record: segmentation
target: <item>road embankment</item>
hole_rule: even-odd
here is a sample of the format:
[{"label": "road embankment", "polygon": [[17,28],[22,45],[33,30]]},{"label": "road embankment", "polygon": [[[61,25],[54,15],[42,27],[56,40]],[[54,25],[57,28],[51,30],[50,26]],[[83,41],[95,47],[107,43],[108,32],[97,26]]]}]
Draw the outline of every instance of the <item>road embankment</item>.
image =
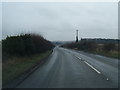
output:
[{"label": "road embankment", "polygon": [[47,51],[44,53],[38,54],[28,57],[20,57],[22,58],[15,57],[11,58],[2,64],[2,76],[3,74],[2,80],[3,88],[13,88],[22,81],[28,76],[35,70],[43,63],[46,62],[44,61],[48,59],[47,58],[51,55],[52,51]]}]

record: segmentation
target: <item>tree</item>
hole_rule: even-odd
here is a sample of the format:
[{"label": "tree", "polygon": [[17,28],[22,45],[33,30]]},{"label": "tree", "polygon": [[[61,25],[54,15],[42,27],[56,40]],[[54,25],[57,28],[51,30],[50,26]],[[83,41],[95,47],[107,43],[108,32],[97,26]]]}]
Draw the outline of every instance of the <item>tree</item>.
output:
[{"label": "tree", "polygon": [[32,55],[37,53],[41,53],[51,49],[55,46],[51,43],[51,42],[43,38],[42,36],[33,34],[21,34],[23,35],[16,36],[12,36],[5,38],[7,39],[2,40],[2,45],[3,53],[7,53],[11,55],[16,55],[21,56]]}]

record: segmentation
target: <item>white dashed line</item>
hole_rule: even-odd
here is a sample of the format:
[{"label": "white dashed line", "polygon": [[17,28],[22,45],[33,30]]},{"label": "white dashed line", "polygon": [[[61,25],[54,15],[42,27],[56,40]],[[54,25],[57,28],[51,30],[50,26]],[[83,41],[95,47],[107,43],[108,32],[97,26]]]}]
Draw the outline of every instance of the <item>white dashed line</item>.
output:
[{"label": "white dashed line", "polygon": [[76,56],[77,58],[81,60],[81,58]]},{"label": "white dashed line", "polygon": [[99,71],[87,62],[85,60],[84,63],[85,63],[95,71],[99,74],[101,74],[101,72]]},{"label": "white dashed line", "polygon": [[[101,72],[95,68],[86,61],[84,60],[85,65],[86,64],[92,69],[99,74],[101,74]],[[78,59],[82,60],[83,59],[75,55]],[[109,81],[109,78],[106,78],[107,81]]]}]

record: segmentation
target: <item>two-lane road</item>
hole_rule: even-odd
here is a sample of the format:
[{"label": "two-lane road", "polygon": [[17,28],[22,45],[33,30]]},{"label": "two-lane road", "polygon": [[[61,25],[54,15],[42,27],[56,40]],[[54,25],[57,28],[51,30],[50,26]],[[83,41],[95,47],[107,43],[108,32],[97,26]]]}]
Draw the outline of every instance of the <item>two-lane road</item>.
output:
[{"label": "two-lane road", "polygon": [[39,68],[34,72],[19,85],[18,84],[17,88],[117,88],[118,86],[118,60],[97,55],[85,53],[86,52],[79,52],[72,50],[57,47],[55,48],[54,48],[53,52],[49,59]]}]

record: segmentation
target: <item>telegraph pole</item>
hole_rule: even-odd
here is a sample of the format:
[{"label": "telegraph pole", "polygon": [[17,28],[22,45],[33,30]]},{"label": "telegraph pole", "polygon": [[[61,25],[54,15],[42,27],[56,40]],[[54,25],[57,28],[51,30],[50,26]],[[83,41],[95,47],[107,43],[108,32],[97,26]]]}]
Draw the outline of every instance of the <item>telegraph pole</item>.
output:
[{"label": "telegraph pole", "polygon": [[78,30],[76,30],[76,42],[78,42]]}]

